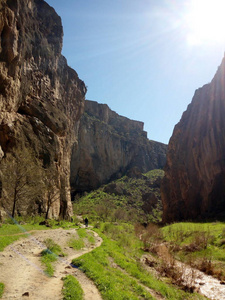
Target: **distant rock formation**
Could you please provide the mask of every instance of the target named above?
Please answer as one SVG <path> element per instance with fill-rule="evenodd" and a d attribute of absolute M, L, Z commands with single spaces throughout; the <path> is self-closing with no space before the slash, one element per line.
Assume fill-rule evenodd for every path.
<path fill-rule="evenodd" d="M 196 91 L 192 101 L 183 115 L 179 123 L 175 126 L 174 131 L 169 143 L 165 175 L 161 189 L 164 212 L 163 217 L 163 222 L 168 222 L 192 219 L 205 218 L 213 217 L 218 218 L 225 215 L 225 114 L 225 57 L 212 81 Z"/>
<path fill-rule="evenodd" d="M 70 168 L 71 146 L 76 140 L 75 127 L 83 111 L 86 88 L 84 84 L 78 77 L 77 73 L 67 65 L 66 59 L 61 55 L 63 31 L 60 17 L 55 13 L 54 9 L 42 0 L 1 0 L 0 5 L 0 158 L 9 151 L 14 150 L 22 144 L 34 150 L 37 156 L 42 160 L 45 167 L 54 166 L 57 171 L 60 191 L 60 199 L 55 203 L 50 215 L 54 217 L 60 216 L 65 217 L 72 215 L 72 209 L 70 197 Z"/>
<path fill-rule="evenodd" d="M 113 111 L 105 104 L 100 104 L 94 101 L 85 100 L 85 112 L 81 119 L 79 128 L 78 139 L 78 143 L 74 143 L 71 161 L 71 187 L 73 193 L 80 193 L 92 190 L 98 187 L 102 184 L 107 183 L 114 179 L 119 178 L 124 175 L 129 171 L 137 169 L 142 172 L 146 172 L 153 169 L 164 168 L 166 157 L 167 145 L 147 140 L 147 134 L 143 129 L 144 124 L 142 122 L 134 121 L 119 115 Z"/>

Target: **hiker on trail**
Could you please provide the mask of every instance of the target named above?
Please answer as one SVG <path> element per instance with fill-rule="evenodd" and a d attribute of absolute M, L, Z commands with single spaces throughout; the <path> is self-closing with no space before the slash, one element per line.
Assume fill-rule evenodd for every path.
<path fill-rule="evenodd" d="M 86 217 L 84 221 L 85 222 L 85 226 L 87 229 L 88 225 L 88 218 Z"/>

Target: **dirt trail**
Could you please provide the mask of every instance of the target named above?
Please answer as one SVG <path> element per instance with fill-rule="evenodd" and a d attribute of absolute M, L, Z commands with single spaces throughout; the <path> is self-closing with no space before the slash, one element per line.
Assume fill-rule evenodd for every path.
<path fill-rule="evenodd" d="M 67 242 L 72 236 L 77 234 L 75 229 L 68 230 L 58 229 L 53 230 L 37 231 L 32 235 L 25 239 L 21 239 L 18 241 L 5 248 L 4 252 L 0 252 L 0 282 L 5 283 L 5 290 L 2 298 L 3 300 L 28 298 L 34 300 L 59 300 L 63 298 L 61 292 L 63 284 L 61 278 L 69 274 L 74 275 L 80 283 L 84 291 L 85 300 L 102 300 L 102 299 L 96 287 L 80 270 L 72 268 L 70 265 L 72 259 L 80 256 L 88 252 L 101 245 L 102 239 L 95 233 L 96 244 L 90 248 L 86 248 L 76 251 L 68 247 Z M 51 238 L 62 247 L 63 251 L 68 255 L 64 258 L 59 258 L 55 265 L 55 270 L 54 277 L 49 277 L 44 274 L 43 267 L 40 262 L 40 252 L 47 247 L 43 245 L 43 241 L 48 238 Z"/>

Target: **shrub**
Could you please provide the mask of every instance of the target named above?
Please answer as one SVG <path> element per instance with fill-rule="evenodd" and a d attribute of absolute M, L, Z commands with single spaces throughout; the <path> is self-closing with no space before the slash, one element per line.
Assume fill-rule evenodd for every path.
<path fill-rule="evenodd" d="M 61 247 L 52 240 L 53 239 L 47 238 L 44 242 L 46 246 L 52 253 L 57 254 L 57 255 L 62 253 L 62 251 Z"/>
<path fill-rule="evenodd" d="M 44 241 L 44 242 L 47 247 L 47 249 L 44 249 L 41 253 L 41 261 L 45 266 L 45 273 L 50 277 L 54 275 L 54 269 L 52 265 L 52 262 L 54 262 L 58 259 L 58 255 L 63 256 L 64 256 L 64 252 L 63 254 L 61 247 L 52 240 L 52 239 L 49 238 Z"/>
<path fill-rule="evenodd" d="M 54 274 L 54 269 L 52 265 L 52 262 L 55 262 L 57 260 L 57 256 L 54 254 L 49 251 L 51 250 L 46 249 L 41 252 L 41 261 L 45 266 L 45 271 L 46 275 L 50 276 L 51 278 Z"/>
<path fill-rule="evenodd" d="M 162 234 L 159 227 L 155 224 L 154 223 L 150 223 L 144 231 L 142 235 L 141 236 L 141 240 L 143 241 L 145 250 L 146 249 L 149 249 L 154 242 L 161 240 L 162 236 Z"/>

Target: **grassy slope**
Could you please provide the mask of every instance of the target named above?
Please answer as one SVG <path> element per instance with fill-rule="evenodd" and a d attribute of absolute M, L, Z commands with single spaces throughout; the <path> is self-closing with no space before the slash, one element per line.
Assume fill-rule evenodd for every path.
<path fill-rule="evenodd" d="M 155 278 L 155 277 L 144 269 L 139 262 L 140 257 L 142 253 L 140 250 L 141 243 L 135 236 L 133 230 L 133 226 L 127 224 L 121 225 L 105 224 L 102 229 L 97 231 L 103 239 L 103 243 L 102 246 L 87 254 L 72 261 L 74 264 L 84 271 L 87 276 L 94 281 L 102 295 L 103 299 L 109 300 L 118 300 L 127 299 L 131 300 L 140 299 L 154 299 L 150 292 L 145 289 L 144 286 L 154 290 L 161 294 L 166 299 L 172 299 L 177 300 L 182 299 L 205 299 L 201 295 L 186 293 L 173 286 Z"/>
<path fill-rule="evenodd" d="M 170 243 L 171 249 L 173 249 L 174 255 L 181 260 L 189 263 L 203 271 L 220 279 L 221 280 L 225 281 L 225 223 L 221 222 L 205 223 L 187 223 L 178 223 L 167 226 L 162 229 L 165 240 Z"/>
<path fill-rule="evenodd" d="M 140 174 L 139 178 L 132 178 L 125 176 L 122 178 L 101 187 L 97 190 L 85 195 L 74 202 L 74 209 L 76 214 L 87 215 L 91 219 L 106 221 L 112 220 L 116 221 L 120 220 L 133 222 L 137 221 L 141 222 L 156 221 L 160 221 L 162 209 L 159 186 L 161 178 L 165 175 L 163 170 L 153 170 L 145 174 Z M 148 202 L 149 197 L 155 199 L 155 203 L 149 207 Z M 142 199 L 147 198 L 146 201 Z"/>
<path fill-rule="evenodd" d="M 104 241 L 102 246 L 87 254 L 73 261 L 74 264 L 79 266 L 95 283 L 99 289 L 104 299 L 116 300 L 123 299 L 154 299 L 150 292 L 143 287 L 145 286 L 158 292 L 167 299 L 203 299 L 205 298 L 195 294 L 186 293 L 173 286 L 158 279 L 154 278 L 154 276 L 143 269 L 139 262 L 140 258 L 143 253 L 141 250 L 142 244 L 135 236 L 133 226 L 128 224 L 116 225 L 111 223 L 107 223 L 100 226 L 102 228 L 98 230 Z M 69 299 L 71 292 L 72 294 L 71 285 L 73 285 L 73 280 L 68 279 L 67 287 L 64 288 L 64 299 Z M 16 225 L 5 226 L 5 224 L 2 229 L 5 235 L 7 232 L 7 228 L 12 235 L 18 230 Z M 80 239 L 85 239 L 89 238 L 85 229 L 79 229 L 78 234 Z M 74 224 L 64 223 L 65 227 L 69 227 L 74 226 Z M 40 225 L 35 225 L 35 229 L 43 229 Z M 83 292 L 80 292 L 78 287 L 77 292 L 81 297 Z M 28 226 L 27 224 L 27 228 L 32 228 Z"/>
<path fill-rule="evenodd" d="M 0 251 L 3 251 L 5 247 L 17 240 L 21 238 L 27 237 L 28 233 L 28 231 L 35 230 L 46 230 L 46 227 L 35 224 L 29 224 L 21 226 L 22 225 L 10 224 L 2 224 L 0 228 Z"/>

